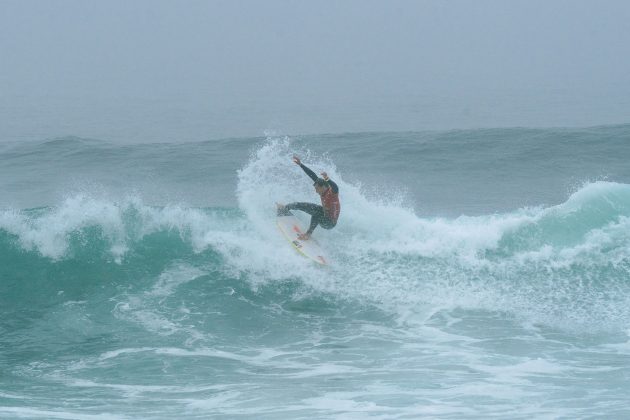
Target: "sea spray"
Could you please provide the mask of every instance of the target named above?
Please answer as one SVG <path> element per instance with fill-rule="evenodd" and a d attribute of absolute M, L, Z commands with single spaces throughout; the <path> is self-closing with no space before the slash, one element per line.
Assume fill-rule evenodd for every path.
<path fill-rule="evenodd" d="M 627 417 L 628 322 L 630 315 L 630 185 L 625 178 L 565 183 L 566 194 L 537 181 L 536 162 L 521 162 L 529 150 L 539 150 L 538 140 L 555 132 L 537 131 L 531 143 L 517 149 L 518 163 L 507 153 L 476 168 L 455 165 L 460 144 L 469 137 L 490 154 L 510 145 L 511 130 L 499 130 L 483 140 L 484 131 L 439 134 L 399 133 L 405 154 L 391 149 L 390 173 L 378 172 L 386 166 L 377 152 L 391 145 L 386 134 L 344 135 L 345 146 L 335 149 L 327 137 L 254 139 L 240 144 L 236 155 L 208 166 L 185 169 L 191 155 L 209 156 L 208 144 L 133 146 L 130 151 L 114 145 L 76 140 L 11 146 L 0 168 L 23 167 L 40 173 L 42 185 L 56 184 L 65 194 L 35 209 L 5 204 L 0 211 L 0 366 L 4 380 L 0 400 L 0 417 L 112 418 L 233 417 L 299 418 L 352 416 L 469 418 L 506 417 Z M 316 229 L 315 236 L 332 255 L 332 266 L 321 269 L 289 248 L 275 227 L 275 201 L 318 201 L 309 180 L 290 160 L 295 152 L 318 172 L 325 170 L 340 185 L 342 214 L 335 230 Z M 515 195 L 507 197 L 501 210 L 430 212 L 429 196 L 409 197 L 420 190 L 381 187 L 407 167 L 395 185 L 443 186 L 459 170 L 496 180 L 510 167 L 520 168 L 531 166 L 522 191 L 542 190 L 534 205 L 508 206 Z M 101 187 L 71 160 L 95 158 L 105 150 L 117 159 L 106 161 L 139 186 L 144 181 L 139 168 L 178 168 L 152 172 L 148 188 L 115 189 L 102 177 Z M 46 165 L 51 156 L 90 182 L 79 189 L 66 188 Z M 197 186 L 181 193 L 212 204 L 198 206 L 171 193 L 180 179 L 192 180 Z M 466 202 L 468 192 L 454 184 L 442 191 L 442 203 Z M 232 167 L 234 204 L 224 206 L 226 167 Z M 368 182 L 355 168 L 364 163 L 380 174 L 379 182 Z M 598 151 L 610 146 L 622 156 L 624 143 L 615 139 L 597 143 Z M 626 132 L 621 127 L 574 132 L 578 139 L 602 132 Z M 93 160 L 90 174 L 113 171 Z M 15 182 L 27 185 L 30 173 L 16 173 Z M 566 146 L 562 156 L 576 154 L 575 147 Z M 609 174 L 623 170 L 607 161 Z M 420 177 L 414 168 L 434 167 Z M 529 133 L 516 130 L 522 141 Z M 419 197 L 424 207 L 410 204 Z M 582 181 L 598 178 L 585 173 Z"/>

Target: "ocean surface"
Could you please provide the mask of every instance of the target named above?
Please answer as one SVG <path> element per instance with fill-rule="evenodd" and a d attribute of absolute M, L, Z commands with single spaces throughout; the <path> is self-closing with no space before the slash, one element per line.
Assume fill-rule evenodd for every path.
<path fill-rule="evenodd" d="M 71 136 L 22 140 L 2 139 L 0 151 L 0 418 L 66 419 L 168 419 L 172 418 L 343 419 L 630 418 L 630 124 L 566 129 L 507 128 L 410 132 L 379 132 L 292 136 L 270 133 L 262 137 L 132 144 Z M 307 176 L 290 161 L 295 152 L 315 171 L 326 171 L 340 186 L 342 213 L 336 229 L 313 234 L 329 253 L 330 266 L 322 268 L 299 256 L 275 228 L 274 202 L 318 201 Z"/>

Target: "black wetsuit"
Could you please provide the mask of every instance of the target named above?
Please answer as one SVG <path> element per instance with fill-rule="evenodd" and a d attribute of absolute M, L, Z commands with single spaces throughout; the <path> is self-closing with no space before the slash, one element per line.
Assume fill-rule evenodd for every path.
<path fill-rule="evenodd" d="M 299 202 L 287 204 L 285 207 L 286 210 L 291 210 L 293 209 L 305 212 L 311 215 L 310 225 L 306 233 L 310 235 L 317 226 L 320 225 L 325 229 L 332 229 L 336 224 L 339 213 L 338 200 L 336 197 L 339 191 L 337 184 L 329 179 L 324 181 L 331 191 L 335 196 L 335 200 L 337 204 L 337 209 L 331 214 L 327 214 L 327 212 L 322 205 L 318 205 L 313 203 Z M 301 163 L 300 166 L 309 177 L 315 182 L 319 179 L 313 171 Z M 322 202 L 324 202 L 326 198 L 322 197 Z"/>

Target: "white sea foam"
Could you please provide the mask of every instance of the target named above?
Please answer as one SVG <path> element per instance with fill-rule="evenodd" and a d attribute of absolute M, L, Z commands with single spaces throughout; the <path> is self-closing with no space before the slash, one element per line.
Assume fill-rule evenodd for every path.
<path fill-rule="evenodd" d="M 238 173 L 237 195 L 240 212 L 223 213 L 215 209 L 198 209 L 175 204 L 158 207 L 147 206 L 138 195 L 125 197 L 118 201 L 81 194 L 71 196 L 55 207 L 29 211 L 0 211 L 0 228 L 16 238 L 22 249 L 56 260 L 68 259 L 85 248 L 100 247 L 115 262 L 123 264 L 130 250 L 147 237 L 157 233 L 169 233 L 196 253 L 212 250 L 221 256 L 221 271 L 245 276 L 253 286 L 298 277 L 306 287 L 342 298 L 363 300 L 395 312 L 410 322 L 424 322 L 438 308 L 466 307 L 510 312 L 531 323 L 542 322 L 558 326 L 587 325 L 598 328 L 617 327 L 628 319 L 626 285 L 630 255 L 630 185 L 600 181 L 582 186 L 563 203 L 552 207 L 526 208 L 507 213 L 472 217 L 463 215 L 454 219 L 421 217 L 401 203 L 400 197 L 383 195 L 375 200 L 368 188 L 346 182 L 332 161 L 305 150 L 295 150 L 290 138 L 269 139 L 252 152 L 250 159 Z M 309 179 L 290 159 L 295 152 L 317 172 L 325 170 L 340 186 L 342 210 L 338 225 L 332 230 L 317 229 L 314 234 L 330 254 L 331 268 L 321 268 L 298 256 L 278 233 L 275 223 L 275 201 L 318 201 Z M 178 329 L 149 309 L 142 310 L 144 300 L 167 296 L 183 281 L 196 275 L 185 273 L 175 279 L 164 273 L 147 295 L 120 303 L 116 313 L 133 313 L 136 320 L 148 327 L 169 335 Z M 607 288 L 622 291 L 614 296 L 601 291 Z M 296 211 L 306 224 L 308 218 Z M 556 312 L 549 315 L 550 304 Z"/>
<path fill-rule="evenodd" d="M 315 172 L 326 170 L 340 187 L 342 211 L 338 226 L 332 231 L 316 230 L 317 238 L 338 262 L 328 271 L 315 270 L 288 260 L 286 255 L 261 247 L 267 258 L 253 262 L 233 260 L 242 270 L 263 271 L 271 278 L 287 276 L 287 266 L 309 286 L 337 295 L 377 302 L 394 311 L 424 311 L 423 306 L 469 307 L 512 312 L 525 320 L 563 326 L 606 328 L 620 326 L 630 315 L 629 310 L 620 308 L 620 302 L 600 296 L 598 281 L 612 281 L 615 287 L 622 287 L 630 257 L 630 231 L 628 221 L 630 214 L 630 186 L 608 182 L 586 184 L 568 198 L 566 202 L 557 206 L 519 209 L 511 213 L 472 217 L 463 216 L 453 219 L 419 217 L 394 197 L 383 196 L 377 200 L 366 198 L 370 195 L 363 187 L 345 182 L 332 162 L 302 150 L 296 151 Z M 290 138 L 270 139 L 253 152 L 249 162 L 239 173 L 238 195 L 239 203 L 253 229 L 260 235 L 273 237 L 273 201 L 318 201 L 308 179 L 290 160 L 294 151 Z M 610 266 L 617 270 L 599 280 L 592 278 Z M 554 314 L 548 313 L 549 304 L 556 309 Z M 588 282 L 580 281 L 582 274 Z"/>

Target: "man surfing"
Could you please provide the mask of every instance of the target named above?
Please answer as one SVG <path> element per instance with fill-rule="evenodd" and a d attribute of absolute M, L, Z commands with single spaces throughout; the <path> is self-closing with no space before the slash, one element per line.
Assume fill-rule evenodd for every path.
<path fill-rule="evenodd" d="M 320 178 L 310 169 L 301 163 L 299 157 L 293 156 L 293 162 L 300 166 L 305 173 L 314 181 L 313 185 L 316 191 L 320 196 L 322 205 L 318 205 L 313 203 L 297 202 L 284 205 L 277 203 L 278 211 L 278 215 L 282 215 L 287 214 L 289 210 L 299 210 L 307 213 L 311 215 L 310 225 L 306 233 L 298 235 L 299 240 L 308 240 L 317 226 L 320 225 L 325 229 L 332 229 L 336 225 L 340 212 L 340 204 L 338 195 L 339 191 L 337 184 L 331 180 L 325 172 L 321 173 L 322 178 Z"/>

